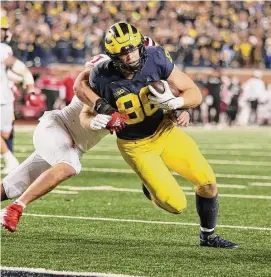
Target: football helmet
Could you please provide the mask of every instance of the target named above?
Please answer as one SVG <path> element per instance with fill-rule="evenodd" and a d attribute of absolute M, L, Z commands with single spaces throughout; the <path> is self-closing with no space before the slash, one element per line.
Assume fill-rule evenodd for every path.
<path fill-rule="evenodd" d="M 106 54 L 112 59 L 113 63 L 117 70 L 128 73 L 133 73 L 140 70 L 145 61 L 146 55 L 146 50 L 144 45 L 144 41 L 143 37 L 139 31 L 132 25 L 128 23 L 124 22 L 120 22 L 111 26 L 106 35 L 105 40 L 105 44 Z M 138 62 L 132 65 L 129 65 L 123 62 L 119 59 L 120 55 L 124 55 L 134 51 L 137 49 L 139 50 L 139 58 Z"/>

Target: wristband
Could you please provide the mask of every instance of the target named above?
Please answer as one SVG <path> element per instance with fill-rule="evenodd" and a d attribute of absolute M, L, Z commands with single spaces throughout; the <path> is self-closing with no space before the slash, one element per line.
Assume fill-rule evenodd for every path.
<path fill-rule="evenodd" d="M 94 109 L 94 111 L 98 113 L 99 114 L 103 114 L 110 115 L 117 111 L 109 105 L 106 99 L 100 98 L 96 101 Z"/>
<path fill-rule="evenodd" d="M 182 108 L 184 104 L 184 98 L 182 97 L 177 97 L 173 99 L 172 99 L 168 102 L 168 106 L 170 110 L 174 110 Z"/>

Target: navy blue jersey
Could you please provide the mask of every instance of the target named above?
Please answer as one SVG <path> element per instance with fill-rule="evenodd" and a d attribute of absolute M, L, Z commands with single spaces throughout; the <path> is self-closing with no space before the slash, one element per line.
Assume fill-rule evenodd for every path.
<path fill-rule="evenodd" d="M 120 113 L 129 115 L 129 119 L 125 121 L 128 126 L 116 134 L 119 138 L 128 140 L 141 139 L 153 135 L 163 119 L 163 110 L 156 107 L 150 103 L 147 96 L 148 96 L 149 91 L 147 87 L 151 82 L 161 80 L 166 80 L 172 72 L 174 65 L 168 52 L 159 46 L 160 47 L 150 47 L 146 48 L 147 54 L 147 58 L 145 63 L 140 71 L 136 72 L 132 79 L 126 79 L 120 72 L 115 69 L 111 60 L 98 64 L 91 72 L 89 81 L 90 85 L 100 97 L 105 98 L 111 106 L 117 109 Z"/>

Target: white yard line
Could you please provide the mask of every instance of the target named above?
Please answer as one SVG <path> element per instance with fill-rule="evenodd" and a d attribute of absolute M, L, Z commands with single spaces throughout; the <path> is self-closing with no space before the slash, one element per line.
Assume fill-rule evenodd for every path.
<path fill-rule="evenodd" d="M 57 188 L 62 189 L 64 189 L 74 191 L 114 191 L 127 192 L 142 193 L 142 190 L 140 189 L 125 188 L 121 188 L 110 186 L 89 186 L 85 187 L 71 186 L 60 186 Z M 183 190 L 191 190 L 193 189 L 192 186 L 190 187 L 182 187 Z"/>
<path fill-rule="evenodd" d="M 25 273 L 30 273 L 51 274 L 57 276 L 79 276 L 98 277 L 141 277 L 139 276 L 132 275 L 112 274 L 101 273 L 91 272 L 77 272 L 65 271 L 61 271 L 49 270 L 41 268 L 35 269 L 37 268 L 29 268 L 13 267 L 9 267 L 1 266 L 1 270 L 4 270 L 14 272 L 14 275 L 12 276 L 20 276 L 20 272 Z"/>
<path fill-rule="evenodd" d="M 72 191 L 87 191 L 100 190 L 98 191 L 105 190 L 117 191 L 130 192 L 137 192 L 141 193 L 142 191 L 141 189 L 125 188 L 121 188 L 110 186 L 82 186 L 63 186 L 61 185 L 57 188 L 60 189 L 66 189 Z M 247 189 L 247 186 L 242 185 L 226 184 L 218 184 L 218 187 L 222 188 L 241 189 Z M 182 189 L 186 191 L 189 191 L 193 190 L 193 186 L 192 185 L 188 187 L 186 186 L 182 186 Z"/>
<path fill-rule="evenodd" d="M 271 157 L 271 155 L 270 151 L 261 151 L 263 152 L 257 151 L 246 151 L 218 150 L 212 150 L 212 147 L 211 150 L 207 150 L 201 149 L 201 153 L 205 155 L 220 155 L 235 156 L 239 156 L 258 157 Z M 23 146 L 25 147 L 17 146 L 15 144 L 15 155 L 16 155 L 20 153 L 30 152 L 34 151 L 34 150 L 33 146 Z M 95 147 L 89 151 L 104 152 L 119 152 L 119 150 L 114 147 L 111 148 L 107 147 Z M 84 156 L 91 155 L 91 152 L 89 152 Z"/>
<path fill-rule="evenodd" d="M 268 151 L 263 152 L 255 151 L 234 151 L 228 150 L 230 151 L 222 150 L 201 150 L 201 153 L 205 155 L 219 155 L 236 156 L 240 156 L 257 157 L 271 157 L 271 153 Z"/>
<path fill-rule="evenodd" d="M 77 194 L 79 193 L 76 191 L 69 191 L 57 189 L 53 189 L 55 190 L 51 191 L 51 193 L 58 194 L 74 194 L 72 195 Z"/>
<path fill-rule="evenodd" d="M 87 167 L 83 167 L 82 170 L 84 172 L 96 172 L 115 173 L 134 174 L 136 173 L 131 169 L 127 169 L 119 168 L 121 169 L 113 168 L 105 168 Z M 223 178 L 230 178 L 245 179 L 266 180 L 270 181 L 271 180 L 271 176 L 253 175 L 232 174 L 217 173 L 216 172 L 216 177 Z M 174 175 L 180 176 L 177 173 L 173 172 L 173 176 Z"/>
<path fill-rule="evenodd" d="M 246 179 L 252 179 L 267 180 L 271 180 L 271 176 L 254 175 L 250 175 L 234 174 L 229 174 L 215 173 L 216 177 L 225 178 L 229 178 Z"/>
<path fill-rule="evenodd" d="M 262 150 L 263 153 L 267 150 L 271 150 L 271 146 L 270 145 L 266 145 L 262 146 L 263 145 L 254 145 L 240 144 L 236 145 L 232 144 L 216 145 L 216 143 L 210 143 L 209 145 L 205 144 L 202 144 L 198 143 L 199 148 L 203 150 L 203 151 L 210 150 L 216 150 L 216 152 L 218 152 L 222 151 L 227 152 L 227 150 L 240 150 L 240 152 L 246 152 L 243 150 Z M 116 145 L 116 143 L 113 144 L 108 146 L 108 145 L 103 146 L 99 145 L 94 146 L 92 149 L 95 151 L 119 151 Z M 18 149 L 34 149 L 34 147 L 32 143 L 27 143 L 25 144 L 15 144 L 15 148 Z M 231 152 L 235 152 L 237 151 L 233 151 Z"/>
<path fill-rule="evenodd" d="M 145 220 L 127 219 L 108 218 L 92 217 L 72 216 L 56 215 L 36 214 L 34 214 L 24 213 L 24 215 L 36 217 L 49 218 L 59 218 L 66 219 L 87 220 L 97 221 L 116 222 L 121 222 L 142 223 L 148 224 L 167 225 L 173 225 L 192 226 L 198 226 L 200 225 L 196 223 L 182 222 L 174 222 L 154 221 Z M 223 225 L 217 225 L 217 227 L 224 228 L 239 229 L 250 230 L 254 230 L 271 231 L 270 227 L 245 226 Z"/>
<path fill-rule="evenodd" d="M 237 194 L 225 194 L 219 193 L 219 197 L 222 198 L 222 197 L 225 198 L 230 198 L 247 199 L 256 199 L 271 200 L 271 196 L 265 195 L 253 195 Z M 186 192 L 185 194 L 188 195 L 194 195 L 195 193 Z"/>
<path fill-rule="evenodd" d="M 250 161 L 232 160 L 217 160 L 207 159 L 210 164 L 216 164 L 231 165 L 235 165 L 252 166 L 266 166 L 271 168 L 271 162 L 266 162 Z"/>
<path fill-rule="evenodd" d="M 198 144 L 201 149 L 210 149 L 225 150 L 229 149 L 234 150 L 238 149 L 243 150 L 271 150 L 270 144 L 269 146 L 263 146 L 259 144 L 257 145 L 249 145 L 245 143 L 243 144 L 230 144 L 230 143 L 222 145 L 218 145 L 218 147 L 215 143 L 213 144 L 206 145 Z"/>
<path fill-rule="evenodd" d="M 271 162 L 250 161 L 232 160 L 221 160 L 211 159 L 207 159 L 209 163 L 214 164 L 233 165 L 254 166 L 266 166 L 271 168 Z M 119 160 L 123 161 L 123 160 L 122 156 L 114 155 L 91 155 L 91 153 L 87 154 L 83 156 L 82 160 L 105 160 L 112 161 L 116 160 L 119 161 Z M 19 158 L 27 158 L 28 156 L 27 154 L 17 153 L 16 152 L 16 157 Z"/>
<path fill-rule="evenodd" d="M 72 194 L 69 192 L 82 191 L 114 191 L 127 192 L 131 192 L 142 193 L 142 190 L 140 189 L 122 188 L 118 188 L 110 186 L 100 186 L 86 187 L 66 186 L 59 186 L 57 192 L 55 193 L 59 193 L 62 191 L 59 189 L 65 189 L 69 191 L 63 191 L 62 194 L 66 194 L 64 193 L 67 192 L 67 194 Z M 236 194 L 225 194 L 221 193 L 220 192 L 219 197 L 224 198 L 229 198 L 250 199 L 256 199 L 271 200 L 271 196 L 265 195 L 256 195 Z M 189 192 L 187 191 L 186 190 L 192 190 L 192 187 L 186 187 L 182 188 L 185 190 L 185 195 L 194 196 L 196 192 Z"/>
<path fill-rule="evenodd" d="M 230 184 L 222 184 L 218 183 L 218 185 L 217 183 L 218 187 L 223 188 L 240 189 L 247 189 L 248 187 L 244 185 Z"/>
<path fill-rule="evenodd" d="M 232 174 L 228 174 L 216 173 L 216 177 L 227 178 L 247 179 L 252 179 L 267 180 L 271 180 L 271 176 L 253 175 Z M 86 172 L 97 172 L 116 173 L 135 174 L 135 172 L 131 169 L 125 169 L 107 168 L 97 168 L 93 167 L 89 168 L 83 167 L 82 170 Z M 175 175 L 179 175 L 178 174 L 174 172 L 173 174 Z"/>
<path fill-rule="evenodd" d="M 250 185 L 248 186 L 252 186 L 267 187 L 271 187 L 271 183 L 264 183 L 256 182 L 252 182 L 248 184 Z"/>

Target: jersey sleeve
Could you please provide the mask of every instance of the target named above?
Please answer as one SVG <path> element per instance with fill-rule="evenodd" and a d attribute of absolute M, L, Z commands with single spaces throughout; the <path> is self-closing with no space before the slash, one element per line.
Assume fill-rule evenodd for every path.
<path fill-rule="evenodd" d="M 158 73 L 161 79 L 164 80 L 168 79 L 168 78 L 173 70 L 174 66 L 172 59 L 168 51 L 167 51 L 160 46 L 158 47 L 157 48 L 156 55 L 154 56 L 155 62 L 158 68 Z"/>
<path fill-rule="evenodd" d="M 89 85 L 91 89 L 95 91 L 96 94 L 100 96 L 100 90 L 99 83 L 98 78 L 99 80 L 98 70 L 97 66 L 95 66 L 90 73 L 89 78 Z"/>
<path fill-rule="evenodd" d="M 1 56 L 0 54 L 1 58 L 0 56 L 1 63 L 3 63 L 5 59 L 11 56 L 13 56 L 13 52 L 11 47 L 9 45 L 2 43 L 1 44 Z"/>

